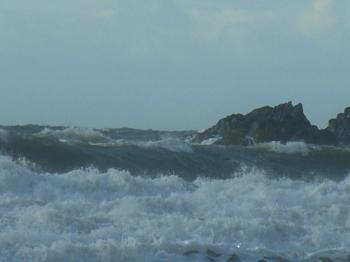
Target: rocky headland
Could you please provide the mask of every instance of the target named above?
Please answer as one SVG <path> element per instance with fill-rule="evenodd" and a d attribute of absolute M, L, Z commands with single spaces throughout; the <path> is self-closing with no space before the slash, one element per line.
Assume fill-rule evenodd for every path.
<path fill-rule="evenodd" d="M 344 113 L 342 113 L 338 114 L 336 118 L 329 121 L 329 126 L 328 124 L 327 130 L 336 136 L 339 143 L 344 144 L 350 144 L 350 107 L 347 107 L 344 111 Z"/>
<path fill-rule="evenodd" d="M 309 144 L 328 145 L 343 145 L 350 144 L 350 107 L 345 109 L 344 113 L 339 114 L 335 119 L 331 119 L 327 128 L 323 129 L 319 129 L 316 125 L 312 125 L 304 113 L 302 104 L 293 105 L 291 102 L 278 105 L 274 107 L 268 106 L 256 109 L 245 115 L 241 114 L 233 114 L 218 121 L 218 123 L 202 132 L 197 133 L 191 138 L 191 142 L 198 143 L 205 143 L 207 141 L 214 141 L 213 144 L 224 145 L 249 145 L 255 143 L 278 141 L 284 142 L 297 141 L 302 141 Z"/>

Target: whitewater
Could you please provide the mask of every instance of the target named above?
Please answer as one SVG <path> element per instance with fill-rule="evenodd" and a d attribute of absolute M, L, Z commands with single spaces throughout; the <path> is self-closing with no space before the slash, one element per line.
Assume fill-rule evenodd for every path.
<path fill-rule="evenodd" d="M 349 153 L 348 149 L 320 148 L 298 142 L 283 144 L 277 142 L 261 144 L 251 148 L 230 148 L 207 145 L 189 145 L 179 138 L 136 141 L 104 133 L 82 132 L 83 139 L 73 129 L 53 132 L 46 129 L 19 136 L 2 130 L 3 152 L 0 156 L 0 261 L 197 261 L 235 262 L 240 261 L 350 261 L 350 198 Z M 77 167 L 83 162 L 77 156 L 83 151 L 95 156 L 89 165 L 85 165 L 65 171 L 58 165 L 52 165 L 50 154 L 54 155 L 58 161 L 62 157 L 56 153 L 62 146 L 69 153 L 76 157 Z M 325 155 L 328 160 L 335 155 L 334 161 L 346 160 L 337 164 L 345 166 L 340 171 L 332 166 L 320 175 L 318 171 L 310 172 L 312 166 L 306 166 L 304 162 L 315 162 Z M 286 162 L 308 172 L 312 179 L 282 175 L 280 165 L 271 167 L 267 163 L 270 158 L 274 161 L 284 161 L 281 166 L 287 168 Z M 108 163 L 109 168 L 98 168 L 99 158 L 117 154 L 121 150 L 127 150 L 127 158 Z M 202 165 L 214 166 L 212 172 L 218 174 L 205 176 L 205 170 L 193 168 L 198 162 Z M 18 144 L 24 144 L 32 146 L 20 156 L 5 149 L 19 150 Z M 33 161 L 41 150 L 45 152 L 45 161 Z M 132 168 L 137 161 L 137 169 L 121 168 L 124 162 Z M 147 173 L 134 171 L 159 166 L 156 170 L 150 168 Z M 335 178 L 333 172 L 341 172 L 344 176 Z M 164 163 L 157 160 L 162 154 L 165 158 Z M 293 168 L 286 173 L 299 172 L 299 169 Z M 147 162 L 138 162 L 140 157 L 147 158 Z M 174 170 L 181 163 L 185 162 L 181 168 Z M 231 165 L 238 156 L 237 165 Z M 189 178 L 189 172 L 198 172 Z M 134 131 L 127 130 L 128 137 Z M 101 150 L 109 153 L 101 156 Z M 259 159 L 253 163 L 249 159 Z"/>

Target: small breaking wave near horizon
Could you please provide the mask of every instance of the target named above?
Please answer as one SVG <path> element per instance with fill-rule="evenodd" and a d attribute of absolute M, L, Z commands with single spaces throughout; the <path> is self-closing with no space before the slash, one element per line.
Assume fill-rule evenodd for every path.
<path fill-rule="evenodd" d="M 128 140 L 123 138 L 115 139 L 112 138 L 102 132 L 104 130 L 98 130 L 90 128 L 72 127 L 67 128 L 58 130 L 46 128 L 37 133 L 33 134 L 35 136 L 45 138 L 53 138 L 58 139 L 59 142 L 64 143 L 87 143 L 94 146 L 100 146 L 104 147 L 113 146 L 126 146 L 151 147 L 157 147 L 169 150 L 175 152 L 186 152 L 191 153 L 192 149 L 190 143 L 182 140 L 178 137 L 168 134 L 164 134 L 160 136 L 157 140 L 149 140 L 145 141 L 137 139 L 133 140 Z M 2 134 L 0 131 L 0 135 Z"/>

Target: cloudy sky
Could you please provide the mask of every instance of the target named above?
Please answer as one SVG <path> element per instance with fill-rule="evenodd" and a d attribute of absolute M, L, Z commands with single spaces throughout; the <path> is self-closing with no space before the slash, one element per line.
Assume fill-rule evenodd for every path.
<path fill-rule="evenodd" d="M 324 0 L 220 0 L 54 0 L 0 0 L 0 120 L 1 124 L 21 124 L 32 123 L 58 125 L 74 125 L 94 127 L 128 127 L 162 129 L 200 129 L 215 123 L 221 117 L 236 112 L 247 112 L 256 107 L 288 101 L 303 102 L 305 111 L 312 121 L 324 127 L 327 120 L 350 104 L 350 1 Z"/>

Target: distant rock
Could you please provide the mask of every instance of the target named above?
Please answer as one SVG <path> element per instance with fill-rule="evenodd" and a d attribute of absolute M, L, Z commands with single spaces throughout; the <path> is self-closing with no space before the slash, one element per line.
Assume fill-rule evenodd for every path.
<path fill-rule="evenodd" d="M 291 101 L 274 107 L 267 106 L 257 109 L 245 115 L 239 114 L 234 114 L 220 120 L 217 124 L 203 132 L 197 134 L 193 137 L 192 142 L 199 143 L 215 138 L 215 144 L 228 145 L 248 145 L 257 142 L 263 142 L 280 141 L 284 142 L 293 141 L 302 141 L 313 144 L 336 144 L 336 135 L 328 130 L 319 130 L 317 126 L 311 124 L 304 114 L 302 104 L 293 105 Z"/>
<path fill-rule="evenodd" d="M 332 133 L 337 137 L 339 143 L 342 144 L 350 144 L 350 107 L 347 107 L 344 111 L 344 113 L 342 113 L 338 114 L 336 118 L 329 121 L 329 126 L 328 124 L 327 130 Z"/>

